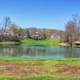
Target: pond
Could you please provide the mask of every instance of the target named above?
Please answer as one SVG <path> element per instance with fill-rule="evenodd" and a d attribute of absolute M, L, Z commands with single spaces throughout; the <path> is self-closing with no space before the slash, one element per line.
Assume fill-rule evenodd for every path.
<path fill-rule="evenodd" d="M 16 46 L 2 46 L 4 47 L 0 46 L 0 57 L 19 57 L 34 58 L 80 58 L 80 49 L 78 48 L 50 48 L 46 47 L 34 46 L 24 46 L 20 45 L 22 46 L 18 45 L 14 45 Z"/>

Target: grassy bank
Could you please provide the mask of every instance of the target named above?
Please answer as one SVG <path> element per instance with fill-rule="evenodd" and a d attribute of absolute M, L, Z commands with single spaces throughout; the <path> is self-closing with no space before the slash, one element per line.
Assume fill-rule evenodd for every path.
<path fill-rule="evenodd" d="M 20 42 L 23 44 L 30 45 L 28 46 L 33 45 L 38 45 L 51 47 L 58 47 L 59 45 L 60 40 L 58 39 L 51 39 L 39 40 L 27 39 L 23 40 Z"/>
<path fill-rule="evenodd" d="M 43 61 L 48 61 L 49 63 L 53 62 L 51 63 L 57 63 L 55 62 L 60 63 L 60 62 L 67 63 L 79 63 L 80 62 L 80 58 L 68 58 L 60 59 L 62 58 L 58 59 L 48 59 L 44 58 L 46 59 L 38 58 L 20 58 L 16 57 L 18 58 L 14 57 L 0 57 L 0 61 L 4 61 L 5 63 L 5 61 L 10 62 L 22 62 L 20 63 L 24 62 L 28 62 L 31 61 L 29 62 L 34 63 L 36 60 L 38 64 L 40 62 L 38 61 L 45 62 Z"/>
<path fill-rule="evenodd" d="M 79 78 L 75 77 L 55 77 L 45 76 L 41 77 L 43 76 L 35 77 L 22 77 L 24 78 L 20 77 L 8 77 L 2 76 L 4 77 L 0 77 L 0 80 L 80 80 L 80 76 Z"/>
<path fill-rule="evenodd" d="M 26 39 L 22 40 L 20 42 L 8 41 L 4 41 L 0 42 L 0 45 L 11 45 L 20 44 L 29 46 L 33 46 L 31 45 L 35 46 L 38 45 L 36 46 L 40 46 L 53 47 L 59 47 L 59 44 L 60 40 L 58 39 L 51 39 L 39 40 L 29 39 Z"/>
<path fill-rule="evenodd" d="M 75 58 L 69 59 L 43 59 L 27 58 L 20 58 L 10 57 L 6 57 L 4 58 L 0 58 L 0 80 L 80 80 L 80 71 L 79 73 L 80 69 L 80 59 Z"/>

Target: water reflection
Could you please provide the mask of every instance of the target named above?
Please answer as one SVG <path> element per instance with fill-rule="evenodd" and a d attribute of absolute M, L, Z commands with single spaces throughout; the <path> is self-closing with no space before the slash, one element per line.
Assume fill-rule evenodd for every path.
<path fill-rule="evenodd" d="M 41 47 L 37 46 L 39 47 L 31 46 L 25 46 L 15 45 L 17 46 L 12 46 L 0 47 L 0 57 L 4 56 L 5 57 L 9 56 L 16 57 L 27 57 L 40 58 L 80 58 L 80 49 L 78 48 L 53 48 Z"/>

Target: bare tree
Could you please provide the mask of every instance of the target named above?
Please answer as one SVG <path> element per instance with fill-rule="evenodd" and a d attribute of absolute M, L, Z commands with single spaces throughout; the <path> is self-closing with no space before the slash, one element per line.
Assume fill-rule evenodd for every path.
<path fill-rule="evenodd" d="M 10 17 L 6 17 L 5 16 L 3 25 L 4 29 L 4 33 L 5 32 L 9 29 L 11 22 L 11 21 Z"/>
<path fill-rule="evenodd" d="M 27 38 L 31 38 L 30 33 L 30 31 L 28 30 L 26 30 Z"/>
<path fill-rule="evenodd" d="M 72 21 L 69 21 L 66 26 L 66 32 L 65 41 L 70 44 L 71 48 L 73 46 L 73 42 L 77 40 L 78 38 L 78 28 L 76 22 Z"/>
<path fill-rule="evenodd" d="M 47 30 L 45 29 L 43 29 L 42 36 L 43 34 L 43 39 L 46 39 L 47 37 Z"/>

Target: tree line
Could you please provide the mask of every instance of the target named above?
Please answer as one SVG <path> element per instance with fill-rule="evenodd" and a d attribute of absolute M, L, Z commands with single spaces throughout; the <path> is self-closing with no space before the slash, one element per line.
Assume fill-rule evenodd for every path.
<path fill-rule="evenodd" d="M 39 40 L 37 39 L 43 39 L 52 38 L 50 36 L 54 37 L 53 38 L 57 37 L 55 38 L 60 38 L 61 40 L 62 41 L 70 44 L 71 47 L 75 41 L 79 41 L 80 39 L 80 27 L 79 23 L 80 21 L 77 22 L 76 20 L 72 20 L 68 22 L 67 23 L 65 26 L 65 30 L 64 31 L 60 30 L 57 30 L 53 29 L 55 30 L 45 29 L 30 28 L 23 29 L 20 27 L 15 24 L 17 23 L 13 23 L 10 18 L 11 17 L 5 17 L 4 20 L 3 24 L 0 29 L 0 41 L 4 41 L 8 40 L 13 41 L 20 41 L 22 39 L 27 39 L 27 38 Z"/>

